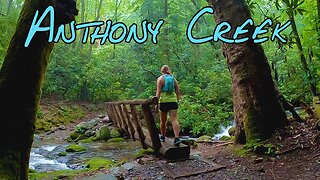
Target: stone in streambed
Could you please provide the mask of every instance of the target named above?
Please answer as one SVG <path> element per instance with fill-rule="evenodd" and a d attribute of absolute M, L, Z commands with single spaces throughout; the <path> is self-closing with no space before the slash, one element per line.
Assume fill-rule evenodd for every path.
<path fill-rule="evenodd" d="M 95 140 L 106 140 L 110 139 L 110 132 L 108 127 L 107 126 L 103 126 L 98 130 L 96 132 Z"/>
<path fill-rule="evenodd" d="M 75 131 L 79 133 L 83 134 L 88 130 L 92 128 L 98 124 L 98 120 L 96 119 L 91 119 L 90 121 L 86 122 L 82 122 L 79 124 L 75 126 Z"/>
<path fill-rule="evenodd" d="M 66 148 L 66 152 L 79 152 L 87 150 L 83 147 L 75 144 L 71 145 L 70 145 Z"/>

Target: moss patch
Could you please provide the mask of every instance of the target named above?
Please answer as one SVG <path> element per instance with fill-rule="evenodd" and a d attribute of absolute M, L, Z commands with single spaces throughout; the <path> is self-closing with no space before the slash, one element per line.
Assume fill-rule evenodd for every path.
<path fill-rule="evenodd" d="M 80 174 L 85 172 L 85 170 L 60 170 L 58 171 L 49 172 L 43 173 L 29 173 L 29 180 L 41 180 L 45 179 L 45 180 L 62 179 L 72 179 Z"/>
<path fill-rule="evenodd" d="M 40 105 L 39 109 L 37 113 L 36 129 L 36 133 L 42 132 L 46 132 L 50 131 L 52 127 L 57 127 L 61 125 L 64 125 L 72 123 L 82 118 L 84 118 L 87 113 L 87 111 L 85 107 L 80 105 L 71 104 L 60 102 L 55 102 L 55 103 L 43 105 Z"/>
<path fill-rule="evenodd" d="M 231 137 L 227 136 L 222 136 L 220 139 L 220 140 L 225 141 L 227 141 L 231 140 Z"/>
<path fill-rule="evenodd" d="M 145 155 L 153 154 L 154 152 L 154 150 L 150 148 L 146 149 L 141 149 L 137 152 L 135 156 L 137 157 L 135 158 L 140 158 L 144 156 Z"/>
<path fill-rule="evenodd" d="M 84 139 L 77 141 L 80 143 L 92 143 L 94 141 L 94 137 L 89 137 L 91 138 Z"/>
<path fill-rule="evenodd" d="M 66 152 L 79 152 L 87 150 L 83 147 L 75 144 L 71 144 L 73 145 L 69 145 L 66 149 Z"/>
<path fill-rule="evenodd" d="M 67 152 L 61 152 L 57 155 L 62 156 L 66 156 L 67 154 Z"/>
<path fill-rule="evenodd" d="M 248 143 L 241 148 L 237 149 L 236 152 L 239 156 L 245 156 L 252 152 L 257 154 L 264 155 L 274 155 L 278 148 L 271 144 L 267 143 L 259 142 L 255 142 L 257 143 Z"/>
<path fill-rule="evenodd" d="M 87 162 L 87 163 L 86 167 L 90 170 L 94 171 L 104 168 L 108 169 L 109 168 L 113 166 L 114 164 L 112 160 L 103 158 L 93 158 L 91 159 Z"/>

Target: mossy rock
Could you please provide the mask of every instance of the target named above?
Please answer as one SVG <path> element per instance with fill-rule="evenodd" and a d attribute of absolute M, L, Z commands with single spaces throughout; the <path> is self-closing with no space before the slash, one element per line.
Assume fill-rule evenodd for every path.
<path fill-rule="evenodd" d="M 74 132 L 71 132 L 69 136 L 72 140 L 76 140 L 78 138 L 80 138 L 78 137 L 82 135 L 81 134 L 73 131 Z"/>
<path fill-rule="evenodd" d="M 106 126 L 101 127 L 99 130 L 96 131 L 96 135 L 94 139 L 95 140 L 106 140 L 110 139 L 110 132 L 108 127 Z"/>
<path fill-rule="evenodd" d="M 28 172 L 31 173 L 37 173 L 37 171 L 33 169 L 31 169 L 29 168 Z"/>
<path fill-rule="evenodd" d="M 107 141 L 108 142 L 122 142 L 126 140 L 123 138 L 112 138 Z"/>
<path fill-rule="evenodd" d="M 113 166 L 114 165 L 113 161 L 109 159 L 101 158 L 95 157 L 97 158 L 93 158 L 88 161 L 86 167 L 87 168 L 90 170 L 95 171 L 103 168 L 107 169 Z"/>
<path fill-rule="evenodd" d="M 207 135 L 202 135 L 204 136 L 200 136 L 197 140 L 197 142 L 211 142 L 212 141 L 212 137 L 211 137 Z"/>
<path fill-rule="evenodd" d="M 137 152 L 135 156 L 137 157 L 135 158 L 140 158 L 146 155 L 154 154 L 154 150 L 150 148 L 146 149 L 141 149 Z"/>
<path fill-rule="evenodd" d="M 234 136 L 236 128 L 234 125 L 233 127 L 232 127 L 228 130 L 228 134 L 231 136 Z"/>
<path fill-rule="evenodd" d="M 66 152 L 79 152 L 87 150 L 83 147 L 75 144 L 71 144 L 73 145 L 69 145 L 66 149 Z"/>
<path fill-rule="evenodd" d="M 121 137 L 121 135 L 119 131 L 120 130 L 116 128 L 112 128 L 110 132 L 110 137 L 113 138 L 117 138 Z"/>
<path fill-rule="evenodd" d="M 70 136 L 68 137 L 67 137 L 66 141 L 69 142 L 73 142 L 73 141 Z"/>
<path fill-rule="evenodd" d="M 91 119 L 91 120 L 86 122 L 82 122 L 79 124 L 75 126 L 75 131 L 79 133 L 83 134 L 88 130 L 92 128 L 98 124 L 98 119 Z"/>
<path fill-rule="evenodd" d="M 92 143 L 94 141 L 94 137 L 89 137 L 91 138 L 84 139 L 77 141 L 80 143 Z"/>
<path fill-rule="evenodd" d="M 57 155 L 62 156 L 66 156 L 67 154 L 67 152 L 61 152 Z"/>
<path fill-rule="evenodd" d="M 231 140 L 231 137 L 229 136 L 223 136 L 219 139 L 222 141 L 227 141 Z"/>

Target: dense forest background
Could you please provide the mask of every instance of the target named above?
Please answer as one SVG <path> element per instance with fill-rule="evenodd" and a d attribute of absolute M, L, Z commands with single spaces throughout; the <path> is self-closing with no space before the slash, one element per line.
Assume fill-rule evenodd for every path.
<path fill-rule="evenodd" d="M 159 0 L 150 1 L 144 0 L 77 0 L 79 11 L 76 22 L 86 22 L 98 20 L 105 21 L 109 19 L 114 22 L 122 22 L 128 25 L 135 23 L 139 25 L 145 19 L 156 24 L 159 19 L 164 19 L 165 23 L 158 38 L 158 44 L 153 44 L 150 40 L 145 44 L 129 43 L 123 43 L 115 45 L 107 43 L 101 47 L 97 41 L 94 45 L 88 44 L 82 44 L 80 37 L 72 44 L 57 43 L 52 53 L 44 84 L 42 97 L 49 98 L 98 102 L 128 99 L 146 98 L 155 95 L 157 77 L 160 75 L 160 69 L 163 64 L 168 64 L 179 82 L 184 99 L 180 102 L 179 120 L 183 131 L 190 132 L 196 135 L 217 133 L 221 124 L 227 125 L 233 121 L 231 82 L 230 74 L 225 59 L 222 54 L 220 43 L 209 43 L 198 45 L 194 45 L 187 40 L 186 31 L 189 21 L 201 8 L 208 5 L 207 1 Z M 258 24 L 267 18 L 271 18 L 275 22 L 285 22 L 289 20 L 294 22 L 292 26 L 282 33 L 288 41 L 285 45 L 277 41 L 269 41 L 263 44 L 264 49 L 271 67 L 274 80 L 285 97 L 294 104 L 299 101 L 310 103 L 312 99 L 312 87 L 319 89 L 320 63 L 319 59 L 320 27 L 320 6 L 319 1 L 305 0 L 285 0 L 279 1 L 259 0 L 255 1 L 247 0 L 255 23 Z M 0 65 L 1 65 L 10 41 L 15 29 L 15 25 L 23 4 L 23 0 L 0 0 L 0 26 L 1 30 L 0 39 Z M 193 32 L 195 36 L 200 37 L 212 34 L 215 24 L 212 15 L 207 14 L 200 19 L 196 25 Z M 82 32 L 78 32 L 78 38 Z"/>

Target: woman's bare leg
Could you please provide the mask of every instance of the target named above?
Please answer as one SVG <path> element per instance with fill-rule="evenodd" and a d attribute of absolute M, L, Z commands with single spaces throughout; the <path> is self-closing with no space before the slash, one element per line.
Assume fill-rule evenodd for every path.
<path fill-rule="evenodd" d="M 170 113 L 170 118 L 172 125 L 175 137 L 179 137 L 180 127 L 178 121 L 178 115 L 177 110 L 172 110 L 168 113 Z"/>
<path fill-rule="evenodd" d="M 160 110 L 160 127 L 161 133 L 164 137 L 166 134 L 166 127 L 167 117 L 167 113 L 165 112 L 161 112 Z"/>

